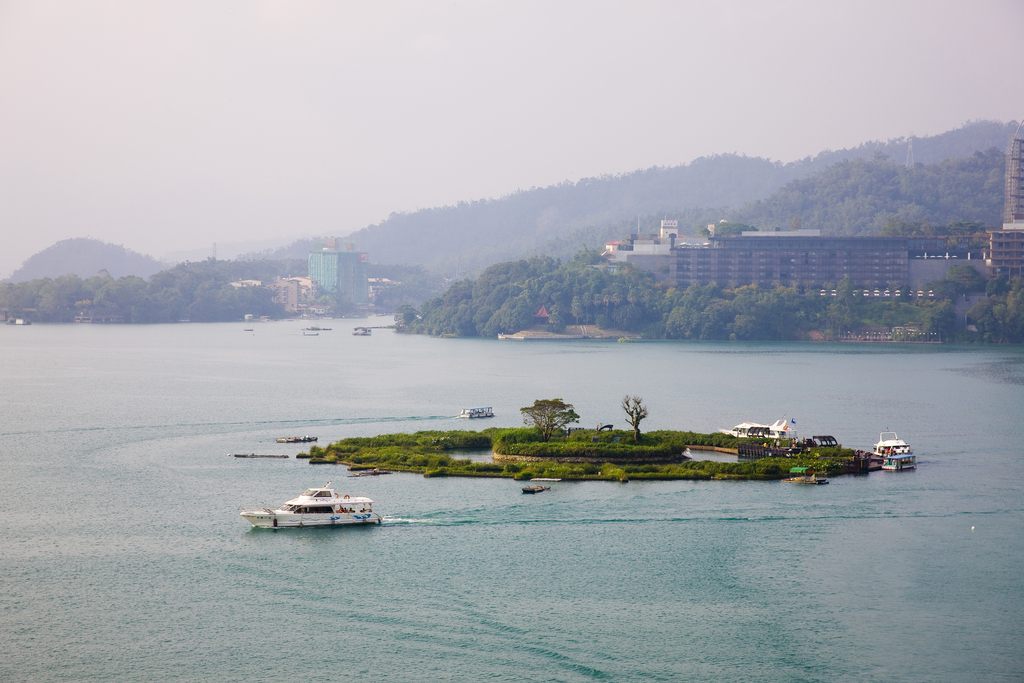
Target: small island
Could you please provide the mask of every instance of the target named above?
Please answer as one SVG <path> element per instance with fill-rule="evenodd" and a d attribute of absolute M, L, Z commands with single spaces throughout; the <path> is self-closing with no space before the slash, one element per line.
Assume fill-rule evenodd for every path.
<path fill-rule="evenodd" d="M 310 464 L 342 464 L 356 472 L 373 469 L 421 473 L 426 477 L 452 476 L 509 478 L 522 481 L 538 478 L 556 478 L 566 480 L 600 480 L 625 482 L 631 480 L 779 480 L 787 477 L 792 466 L 814 467 L 817 471 L 831 475 L 857 471 L 854 450 L 837 447 L 793 447 L 790 457 L 765 457 L 737 462 L 697 461 L 686 455 L 687 449 L 716 450 L 737 454 L 740 444 L 756 442 L 727 435 L 663 430 L 643 433 L 634 441 L 634 430 L 611 430 L 579 429 L 551 435 L 547 441 L 537 427 L 490 428 L 479 431 L 424 431 L 342 439 L 322 448 L 313 446 L 308 453 Z M 458 457 L 460 451 L 492 449 L 495 462 L 476 462 Z"/>

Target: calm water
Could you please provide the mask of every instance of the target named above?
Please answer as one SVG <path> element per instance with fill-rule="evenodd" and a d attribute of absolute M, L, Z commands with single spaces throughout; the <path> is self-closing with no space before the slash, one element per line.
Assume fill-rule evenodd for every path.
<path fill-rule="evenodd" d="M 0 523 L 0 680 L 175 680 L 834 681 L 1021 681 L 1024 668 L 1024 353 L 1021 349 L 686 343 L 523 343 L 414 337 L 378 330 L 369 338 L 348 334 L 360 321 L 334 321 L 330 332 L 303 338 L 299 323 L 201 325 L 0 327 Z M 794 417 L 802 434 L 832 434 L 847 446 L 867 448 L 886 427 L 897 430 L 919 453 L 918 471 L 835 478 L 829 487 L 797 487 L 776 482 L 555 483 L 550 493 L 526 497 L 508 480 L 425 479 L 414 474 L 349 480 L 343 467 L 314 467 L 297 460 L 244 460 L 225 457 L 232 452 L 297 453 L 303 448 L 274 443 L 276 436 L 314 434 L 323 442 L 351 435 L 466 426 L 453 416 L 469 405 L 494 405 L 497 416 L 487 426 L 517 426 L 520 406 L 558 396 L 574 404 L 584 424 L 623 423 L 617 403 L 625 393 L 643 395 L 652 413 L 644 427 L 711 431 L 743 421 Z M 374 496 L 386 523 L 374 528 L 281 531 L 253 530 L 237 515 L 241 506 L 277 504 L 329 479 L 342 489 Z"/>

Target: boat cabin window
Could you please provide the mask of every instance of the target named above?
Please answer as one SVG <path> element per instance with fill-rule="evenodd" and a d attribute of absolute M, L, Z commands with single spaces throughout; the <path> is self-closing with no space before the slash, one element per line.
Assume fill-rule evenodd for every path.
<path fill-rule="evenodd" d="M 315 497 L 331 497 L 331 495 L 330 491 L 323 490 L 316 492 Z"/>
<path fill-rule="evenodd" d="M 307 506 L 305 507 L 301 507 L 298 511 L 304 514 L 325 514 L 333 512 L 332 506 Z"/>

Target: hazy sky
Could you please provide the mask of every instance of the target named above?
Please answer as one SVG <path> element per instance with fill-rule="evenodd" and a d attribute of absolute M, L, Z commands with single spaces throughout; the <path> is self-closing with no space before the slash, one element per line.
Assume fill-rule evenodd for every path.
<path fill-rule="evenodd" d="M 355 2 L 299 0 L 99 1 L 0 0 L 0 278 L 9 275 L 25 258 L 63 238 L 91 236 L 155 255 L 251 238 L 348 233 L 400 211 L 504 195 L 517 189 L 658 165 L 676 165 L 710 153 L 736 152 L 786 161 L 875 139 L 941 133 L 973 119 L 1018 120 L 1024 116 L 1024 2 L 1017 0 L 674 2 L 522 2 Z"/>

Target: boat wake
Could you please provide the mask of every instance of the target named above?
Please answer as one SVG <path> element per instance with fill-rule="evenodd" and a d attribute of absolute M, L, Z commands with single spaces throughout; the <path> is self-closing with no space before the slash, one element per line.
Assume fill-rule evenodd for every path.
<path fill-rule="evenodd" d="M 136 432 L 150 430 L 164 430 L 183 429 L 192 430 L 206 428 L 229 428 L 236 427 L 246 430 L 263 427 L 270 428 L 278 427 L 282 428 L 292 425 L 324 426 L 408 422 L 424 422 L 456 419 L 456 415 L 429 415 L 427 416 L 396 416 L 353 418 L 322 418 L 286 420 L 275 420 L 248 422 L 208 422 L 123 426 L 101 426 L 47 430 L 47 433 L 77 433 L 86 432 L 123 431 Z M 8 432 L 0 432 L 0 436 L 13 436 L 37 433 L 28 431 L 12 431 Z"/>

